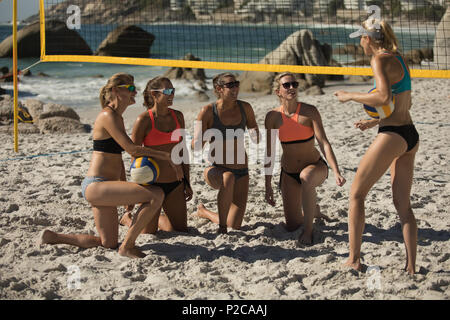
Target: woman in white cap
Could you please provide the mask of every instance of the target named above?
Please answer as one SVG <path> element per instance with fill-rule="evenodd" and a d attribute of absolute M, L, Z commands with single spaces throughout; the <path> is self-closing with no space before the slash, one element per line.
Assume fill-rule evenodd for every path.
<path fill-rule="evenodd" d="M 351 187 L 349 215 L 349 231 L 350 253 L 345 265 L 361 271 L 361 250 L 362 238 L 365 222 L 365 214 L 364 201 L 369 191 L 385 172 L 390 167 L 393 201 L 400 218 L 406 249 L 406 263 L 405 270 L 410 274 L 415 274 L 415 268 L 417 245 L 417 227 L 415 218 L 411 207 L 410 198 L 413 176 L 415 156 L 419 147 L 419 136 L 415 128 L 409 111 L 411 107 L 411 81 L 408 67 L 399 52 L 398 42 L 390 26 L 384 21 L 369 19 L 363 23 L 360 31 L 352 35 L 361 37 L 360 43 L 366 55 L 371 56 L 371 66 L 374 75 L 376 90 L 366 93 L 340 91 L 334 92 L 340 102 L 355 101 L 375 108 L 383 106 L 391 106 L 384 118 L 380 113 L 376 119 L 359 121 L 355 123 L 356 128 L 363 130 L 379 125 L 378 134 L 361 160 Z"/>

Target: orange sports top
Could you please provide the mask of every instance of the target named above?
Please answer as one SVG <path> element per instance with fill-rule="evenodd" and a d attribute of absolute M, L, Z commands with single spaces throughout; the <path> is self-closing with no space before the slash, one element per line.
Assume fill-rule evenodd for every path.
<path fill-rule="evenodd" d="M 298 123 L 298 116 L 301 108 L 301 104 L 299 101 L 295 114 L 291 117 L 287 117 L 284 112 L 284 108 L 282 104 L 278 111 L 281 113 L 283 122 L 279 129 L 279 138 L 281 143 L 299 143 L 308 141 L 314 138 L 314 131 L 312 127 L 306 126 Z"/>
<path fill-rule="evenodd" d="M 145 138 L 143 142 L 143 146 L 155 146 L 168 144 L 177 143 L 181 141 L 181 136 L 178 136 L 178 141 L 176 135 L 172 141 L 172 137 L 173 131 L 168 132 L 164 132 L 157 129 L 155 123 L 153 112 L 148 109 L 151 120 L 152 128 Z M 176 128 L 173 130 L 179 129 L 180 125 L 175 114 L 174 110 L 169 108 L 170 113 L 171 111 L 172 116 L 176 123 Z"/>

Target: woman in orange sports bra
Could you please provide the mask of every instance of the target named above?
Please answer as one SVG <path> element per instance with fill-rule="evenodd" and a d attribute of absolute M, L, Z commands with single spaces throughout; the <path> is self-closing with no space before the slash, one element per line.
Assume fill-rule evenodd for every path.
<path fill-rule="evenodd" d="M 298 83 L 292 73 L 281 73 L 274 80 L 274 92 L 279 96 L 281 107 L 268 112 L 265 119 L 265 126 L 267 133 L 267 146 L 266 155 L 271 159 L 270 163 L 266 163 L 266 200 L 270 205 L 275 206 L 273 190 L 271 184 L 275 153 L 271 146 L 272 137 L 278 129 L 278 135 L 282 146 L 283 152 L 281 159 L 280 188 L 282 196 L 287 230 L 291 232 L 303 225 L 304 229 L 298 240 L 303 244 L 312 244 L 313 226 L 313 217 L 329 219 L 321 214 L 316 199 L 316 187 L 322 184 L 328 176 L 328 166 L 314 145 L 315 137 L 322 151 L 330 165 L 334 173 L 337 185 L 341 186 L 346 182 L 340 173 L 334 153 L 330 144 L 327 139 L 319 112 L 314 106 L 303 103 L 297 101 L 298 91 Z"/>
<path fill-rule="evenodd" d="M 145 146 L 155 150 L 171 153 L 173 148 L 179 143 L 186 143 L 179 135 L 173 134 L 175 130 L 185 128 L 184 118 L 182 112 L 169 108 L 173 103 L 175 90 L 170 80 L 164 77 L 157 77 L 152 79 L 148 82 L 144 91 L 144 106 L 148 109 L 138 116 L 132 131 L 132 139 L 135 144 Z M 156 182 L 151 185 L 153 188 L 158 187 L 164 192 L 164 200 L 162 204 L 165 215 L 161 214 L 161 207 L 158 211 L 158 214 L 151 220 L 142 232 L 154 234 L 158 229 L 165 231 L 172 231 L 187 232 L 187 207 L 186 202 L 192 199 L 193 192 L 190 185 L 189 178 L 189 164 L 185 163 L 181 164 L 184 173 L 184 177 L 182 181 L 177 180 L 175 172 L 168 161 L 158 159 L 154 159 L 157 163 L 160 169 L 160 174 Z M 132 217 L 131 212 L 127 212 L 121 219 L 122 224 L 130 226 L 132 223 Z"/>
<path fill-rule="evenodd" d="M 366 55 L 371 56 L 371 64 L 377 88 L 376 92 L 366 93 L 340 91 L 334 92 L 340 102 L 353 101 L 372 106 L 381 106 L 389 103 L 395 95 L 395 109 L 388 117 L 381 119 L 361 120 L 355 123 L 356 128 L 363 130 L 379 125 L 378 134 L 361 160 L 351 187 L 350 196 L 349 221 L 349 241 L 350 253 L 345 265 L 357 270 L 362 270 L 361 257 L 362 238 L 365 222 L 365 198 L 372 187 L 390 167 L 393 201 L 400 218 L 406 250 L 406 263 L 405 270 L 411 274 L 415 274 L 415 267 L 417 247 L 417 224 L 411 207 L 410 196 L 413 179 L 415 156 L 419 147 L 419 135 L 413 123 L 410 113 L 411 103 L 411 82 L 409 70 L 398 51 L 398 41 L 391 27 L 385 21 L 371 20 L 364 21 L 359 32 L 354 36 L 361 36 L 360 43 Z"/>

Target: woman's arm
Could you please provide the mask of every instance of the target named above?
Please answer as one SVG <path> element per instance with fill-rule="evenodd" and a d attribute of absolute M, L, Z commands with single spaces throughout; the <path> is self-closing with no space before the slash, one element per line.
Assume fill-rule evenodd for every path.
<path fill-rule="evenodd" d="M 334 95 L 338 98 L 340 102 L 344 102 L 353 101 L 364 104 L 372 106 L 379 106 L 389 104 L 392 98 L 392 94 L 390 88 L 390 82 L 386 70 L 387 69 L 386 62 L 387 64 L 386 58 L 382 58 L 379 56 L 375 56 L 371 61 L 371 65 L 377 85 L 377 90 L 369 93 L 349 92 L 341 90 L 335 92 Z"/>
<path fill-rule="evenodd" d="M 266 137 L 266 150 L 264 163 L 265 185 L 265 198 L 268 203 L 273 206 L 275 205 L 275 202 L 271 183 L 275 161 L 276 144 L 275 123 L 276 112 L 270 110 L 266 115 L 265 121 Z"/>
<path fill-rule="evenodd" d="M 325 132 L 319 111 L 315 107 L 311 106 L 311 120 L 312 118 L 314 132 L 320 148 L 325 157 L 327 161 L 330 165 L 334 173 L 337 185 L 342 186 L 346 182 L 345 178 L 341 174 L 338 165 L 336 157 L 330 143 L 329 142 Z"/>
<path fill-rule="evenodd" d="M 208 128 L 212 126 L 212 104 L 204 106 L 197 116 L 194 126 L 194 134 L 191 146 L 194 151 L 201 151 L 206 141 L 203 140 L 203 136 L 205 132 Z"/>
<path fill-rule="evenodd" d="M 246 125 L 248 129 L 251 141 L 257 144 L 260 142 L 260 134 L 253 109 L 249 103 L 242 101 L 241 101 L 244 107 L 244 110 L 246 115 L 247 121 Z"/>

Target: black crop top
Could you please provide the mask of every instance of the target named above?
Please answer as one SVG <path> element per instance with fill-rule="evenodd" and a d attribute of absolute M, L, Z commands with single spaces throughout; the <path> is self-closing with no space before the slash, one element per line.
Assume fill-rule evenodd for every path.
<path fill-rule="evenodd" d="M 93 147 L 94 151 L 99 151 L 107 153 L 120 154 L 125 150 L 111 137 L 112 138 L 100 140 L 93 140 Z"/>
<path fill-rule="evenodd" d="M 226 134 L 226 129 L 231 129 L 235 130 L 237 129 L 241 129 L 245 132 L 246 123 L 247 121 L 245 111 L 240 101 L 238 99 L 237 103 L 240 109 L 241 115 L 241 121 L 239 124 L 235 125 L 224 125 L 220 120 L 217 108 L 217 104 L 215 102 L 213 105 L 213 124 L 212 128 L 218 129 L 226 140 L 228 136 Z"/>

